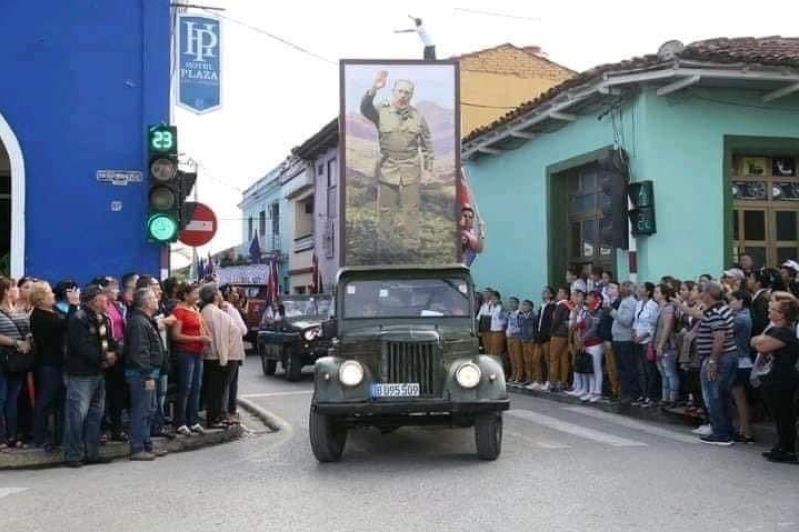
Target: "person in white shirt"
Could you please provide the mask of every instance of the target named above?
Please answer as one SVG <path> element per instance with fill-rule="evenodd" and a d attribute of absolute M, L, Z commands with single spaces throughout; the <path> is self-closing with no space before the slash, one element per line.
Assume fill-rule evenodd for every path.
<path fill-rule="evenodd" d="M 424 60 L 429 61 L 436 61 L 436 49 L 435 44 L 421 18 L 417 18 L 409 15 L 409 18 L 414 21 L 415 28 L 395 31 L 395 33 L 417 33 L 424 46 L 423 55 Z"/>
<path fill-rule="evenodd" d="M 659 305 L 653 300 L 655 287 L 652 283 L 647 282 L 640 285 L 633 326 L 633 346 L 638 375 L 642 396 L 638 398 L 638 402 L 645 406 L 651 406 L 657 399 L 657 386 L 660 381 L 660 377 L 655 362 L 656 357 L 654 351 L 648 354 L 654 335 L 659 313 Z"/>
<path fill-rule="evenodd" d="M 505 350 L 505 317 L 500 300 L 500 294 L 496 291 L 491 291 L 488 295 L 487 302 L 482 305 L 478 315 L 478 319 L 485 319 L 490 322 L 489 326 L 487 331 L 483 333 L 483 337 L 485 352 L 496 356 L 502 356 Z"/>

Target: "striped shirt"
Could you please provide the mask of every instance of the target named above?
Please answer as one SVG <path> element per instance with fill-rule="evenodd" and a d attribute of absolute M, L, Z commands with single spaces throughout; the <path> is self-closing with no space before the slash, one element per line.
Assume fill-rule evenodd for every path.
<path fill-rule="evenodd" d="M 730 309 L 726 304 L 719 303 L 704 311 L 704 315 L 702 320 L 699 325 L 696 340 L 696 346 L 697 352 L 700 358 L 704 358 L 711 355 L 713 343 L 713 333 L 719 331 L 724 331 L 724 336 L 723 353 L 733 353 L 737 351 L 737 347 L 734 334 L 734 317 Z"/>
<path fill-rule="evenodd" d="M 9 314 L 4 310 L 0 312 L 0 334 L 9 338 L 19 340 L 25 340 L 25 336 L 29 333 L 30 329 L 29 319 L 26 313 L 19 311 L 15 311 Z"/>

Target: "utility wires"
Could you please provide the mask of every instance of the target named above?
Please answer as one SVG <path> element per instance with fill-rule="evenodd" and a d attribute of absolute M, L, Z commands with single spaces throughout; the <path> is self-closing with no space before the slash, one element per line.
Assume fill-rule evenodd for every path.
<path fill-rule="evenodd" d="M 454 8 L 454 11 L 461 12 L 478 15 L 488 16 L 511 19 L 522 20 L 534 22 L 537 22 L 541 20 L 540 18 L 536 18 L 516 15 L 505 14 L 496 12 L 479 10 L 466 8 Z"/>
<path fill-rule="evenodd" d="M 338 66 L 338 63 L 334 61 L 315 53 L 292 42 L 269 31 L 240 20 L 222 14 L 218 12 L 212 12 L 206 9 L 200 9 L 212 15 L 247 28 L 255 32 L 277 41 L 293 49 L 316 59 L 332 65 Z"/>

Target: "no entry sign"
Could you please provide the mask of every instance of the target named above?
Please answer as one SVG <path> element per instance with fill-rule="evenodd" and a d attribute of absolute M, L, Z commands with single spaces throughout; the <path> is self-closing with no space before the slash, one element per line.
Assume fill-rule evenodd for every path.
<path fill-rule="evenodd" d="M 218 225 L 216 217 L 213 211 L 207 205 L 197 202 L 184 202 L 182 216 L 188 221 L 184 229 L 179 232 L 179 241 L 188 246 L 195 247 L 203 246 L 212 240 L 216 233 Z"/>

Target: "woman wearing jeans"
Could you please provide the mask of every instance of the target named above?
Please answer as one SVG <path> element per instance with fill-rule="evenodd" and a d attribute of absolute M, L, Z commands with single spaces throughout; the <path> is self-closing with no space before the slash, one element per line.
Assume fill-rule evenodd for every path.
<path fill-rule="evenodd" d="M 642 395 L 637 402 L 641 406 L 651 406 L 656 397 L 658 375 L 654 360 L 647 360 L 647 352 L 654 336 L 659 310 L 657 303 L 653 299 L 655 288 L 651 282 L 645 282 L 639 288 L 639 299 L 637 303 L 633 325 L 633 351 Z"/>
<path fill-rule="evenodd" d="M 177 321 L 172 329 L 172 338 L 178 361 L 178 374 L 177 433 L 188 437 L 192 432 L 200 434 L 205 431 L 199 422 L 199 412 L 200 386 L 202 381 L 203 353 L 205 346 L 211 343 L 211 338 L 206 334 L 201 315 L 197 307 L 199 296 L 199 286 L 182 283 L 177 290 L 177 303 L 173 313 Z"/>
<path fill-rule="evenodd" d="M 680 382 L 677 370 L 677 358 L 675 338 L 674 334 L 675 328 L 675 305 L 672 300 L 674 296 L 674 290 L 666 284 L 661 284 L 655 289 L 654 298 L 660 309 L 658 316 L 654 341 L 655 345 L 657 368 L 661 376 L 661 405 L 668 407 L 673 406 L 679 398 L 680 388 Z"/>
<path fill-rule="evenodd" d="M 753 362 L 751 355 L 750 341 L 752 336 L 753 323 L 751 313 L 751 297 L 749 293 L 741 289 L 732 293 L 729 297 L 729 306 L 733 313 L 734 319 L 734 333 L 738 350 L 738 368 L 732 390 L 733 399 L 737 408 L 739 422 L 738 429 L 735 435 L 735 440 L 743 443 L 754 444 L 754 439 L 752 433 L 747 392 L 750 388 L 750 378 Z"/>
<path fill-rule="evenodd" d="M 29 336 L 30 323 L 27 314 L 18 310 L 15 305 L 20 291 L 13 279 L 0 277 L 0 348 L 12 351 L 16 354 L 27 355 L 32 358 Z M 13 371 L 9 367 L 0 368 L 0 447 L 6 445 L 11 448 L 16 447 L 20 444 L 17 439 L 17 403 L 26 373 Z"/>

